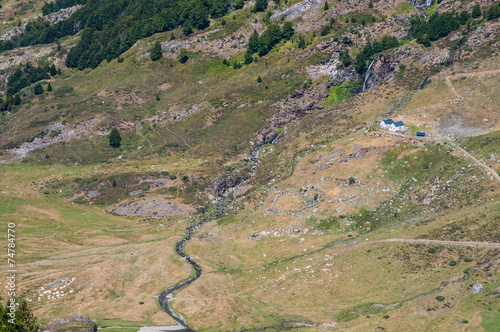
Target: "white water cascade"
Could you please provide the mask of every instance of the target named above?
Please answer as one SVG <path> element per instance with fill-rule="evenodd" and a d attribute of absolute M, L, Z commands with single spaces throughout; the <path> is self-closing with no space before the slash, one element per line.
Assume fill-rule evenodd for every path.
<path fill-rule="evenodd" d="M 432 5 L 432 0 L 425 0 L 425 5 L 429 7 L 430 6 Z"/>
<path fill-rule="evenodd" d="M 366 89 L 366 83 L 370 76 L 370 70 L 375 60 L 373 60 L 370 64 L 367 70 L 362 91 L 365 91 Z"/>

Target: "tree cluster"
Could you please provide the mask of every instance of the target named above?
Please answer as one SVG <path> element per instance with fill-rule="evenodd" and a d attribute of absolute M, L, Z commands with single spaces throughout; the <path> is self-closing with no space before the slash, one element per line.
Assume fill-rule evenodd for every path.
<path fill-rule="evenodd" d="M 435 41 L 446 36 L 451 32 L 459 29 L 461 24 L 460 16 L 452 13 L 434 13 L 427 21 L 421 18 L 413 17 L 411 21 L 412 25 L 412 35 L 417 38 L 417 42 L 429 47 L 431 41 Z"/>
<path fill-rule="evenodd" d="M 26 301 L 22 300 L 17 307 L 16 305 L 14 324 L 10 321 L 13 318 L 9 315 L 10 311 L 9 305 L 12 305 L 9 301 L 5 307 L 0 303 L 0 331 L 5 332 L 37 332 L 40 328 L 37 322 L 37 319 L 31 311 Z"/>
<path fill-rule="evenodd" d="M 488 20 L 492 20 L 498 17 L 500 17 L 500 1 L 489 6 L 487 10 L 485 11 L 485 15 L 487 19 Z"/>
<path fill-rule="evenodd" d="M 253 34 L 250 36 L 249 41 L 247 48 L 247 54 L 245 58 L 245 63 L 247 58 L 252 56 L 254 53 L 258 53 L 260 57 L 267 54 L 273 47 L 283 40 L 288 40 L 292 37 L 294 33 L 293 24 L 290 22 L 285 22 L 282 29 L 278 24 L 272 24 L 268 25 L 266 31 L 260 35 L 254 30 Z"/>
<path fill-rule="evenodd" d="M 111 61 L 130 48 L 137 40 L 148 37 L 156 33 L 168 31 L 182 25 L 185 35 L 192 33 L 195 29 L 202 30 L 209 26 L 209 17 L 216 18 L 223 16 L 231 10 L 231 0 L 160 0 L 156 1 L 144 0 L 87 0 L 86 5 L 79 9 L 70 18 L 52 25 L 44 19 L 39 19 L 28 24 L 24 33 L 9 40 L 0 42 L 0 52 L 23 46 L 51 43 L 62 37 L 75 34 L 81 31 L 81 38 L 77 45 L 72 48 L 68 54 L 66 62 L 68 67 L 83 69 L 96 67 L 104 60 Z M 60 5 L 67 1 L 61 0 Z M 241 1 L 236 2 L 241 6 Z"/>
<path fill-rule="evenodd" d="M 365 73 L 367 69 L 367 62 L 371 59 L 373 55 L 392 48 L 399 47 L 399 42 L 396 37 L 386 35 L 382 37 L 379 41 L 375 41 L 372 43 L 368 42 L 364 47 L 362 51 L 358 53 L 355 63 L 355 69 L 360 75 Z"/>

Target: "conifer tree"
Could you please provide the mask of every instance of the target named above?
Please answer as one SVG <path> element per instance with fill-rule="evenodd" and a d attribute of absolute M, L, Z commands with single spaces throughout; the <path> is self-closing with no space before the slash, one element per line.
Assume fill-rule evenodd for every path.
<path fill-rule="evenodd" d="M 113 148 L 117 148 L 120 147 L 121 143 L 121 137 L 117 129 L 115 128 L 113 128 L 108 136 L 109 141 L 109 145 Z"/>
<path fill-rule="evenodd" d="M 150 51 L 150 56 L 152 61 L 156 61 L 162 58 L 162 51 L 159 42 L 155 42 L 152 47 Z"/>

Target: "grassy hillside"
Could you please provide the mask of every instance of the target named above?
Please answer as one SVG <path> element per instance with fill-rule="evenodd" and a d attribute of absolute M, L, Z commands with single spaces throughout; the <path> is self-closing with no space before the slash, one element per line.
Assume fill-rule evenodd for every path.
<path fill-rule="evenodd" d="M 249 5 L 211 21 L 211 26 L 187 36 L 179 28 L 141 39 L 117 58 L 101 62 L 95 69 L 66 68 L 67 52 L 79 43 L 82 33 L 55 43 L 2 52 L 2 90 L 8 91 L 8 78 L 28 61 L 40 67 L 54 64 L 61 72 L 21 89 L 19 105 L 4 96 L 5 111 L 0 114 L 0 212 L 2 224 L 16 223 L 19 298 L 26 298 L 43 324 L 70 313 L 87 316 L 101 327 L 118 326 L 133 331 L 139 327 L 173 325 L 175 321 L 159 308 L 157 297 L 163 290 L 195 274 L 190 266 L 175 253 L 175 243 L 186 235 L 186 227 L 217 213 L 223 196 L 224 214 L 199 228 L 183 251 L 202 267 L 202 277 L 178 291 L 170 305 L 193 329 L 201 331 L 315 330 L 456 330 L 493 331 L 498 321 L 499 222 L 500 165 L 498 93 L 500 29 L 498 18 L 474 17 L 427 46 L 413 39 L 411 15 L 423 17 L 422 12 L 472 12 L 473 1 L 448 1 L 428 7 L 401 2 L 330 2 L 327 10 L 322 1 L 269 2 L 268 12 L 253 12 Z M 296 32 L 290 40 L 282 40 L 266 55 L 253 54 L 251 63 L 245 63 L 246 46 L 254 29 L 262 36 L 271 22 L 282 26 L 290 20 Z M 381 129 L 378 123 L 385 118 L 404 121 L 409 131 L 404 135 Z M 76 279 L 53 300 L 43 288 L 65 277 Z M 122 137 L 120 148 L 109 146 L 108 133 L 115 127 Z M 162 58 L 153 62 L 148 53 L 155 41 L 161 44 Z M 399 43 L 380 48 L 373 43 L 390 34 Z M 26 17 L 40 10 L 41 2 L 25 13 Z M 45 92 L 34 95 L 34 84 L 41 84 Z M 481 293 L 472 293 L 474 283 L 483 285 Z M 16 5 L 4 1 L 5 11 Z M 415 137 L 417 131 L 425 132 L 426 137 Z M 487 13 L 490 4 L 480 6 Z"/>

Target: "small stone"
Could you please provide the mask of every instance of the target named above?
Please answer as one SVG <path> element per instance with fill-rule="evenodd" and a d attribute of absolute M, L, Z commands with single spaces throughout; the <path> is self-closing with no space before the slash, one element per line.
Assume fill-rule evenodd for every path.
<path fill-rule="evenodd" d="M 482 284 L 477 284 L 473 285 L 472 289 L 474 294 L 476 294 L 482 291 L 483 287 Z"/>

